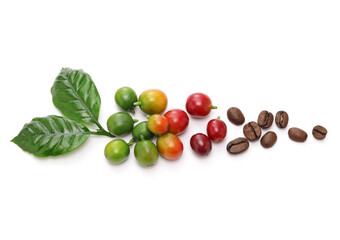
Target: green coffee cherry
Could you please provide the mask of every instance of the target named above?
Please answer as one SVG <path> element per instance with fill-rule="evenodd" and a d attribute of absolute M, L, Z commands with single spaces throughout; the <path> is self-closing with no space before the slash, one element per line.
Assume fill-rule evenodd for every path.
<path fill-rule="evenodd" d="M 158 158 L 158 153 L 157 148 L 153 142 L 149 140 L 143 140 L 136 143 L 134 150 L 134 154 L 136 158 L 140 165 L 144 166 L 148 166 L 152 165 L 156 163 Z"/>
<path fill-rule="evenodd" d="M 130 147 L 128 143 L 121 139 L 116 139 L 114 140 L 113 140 L 106 145 L 104 153 L 105 153 L 105 157 L 112 163 L 115 164 L 119 164 L 123 162 L 128 158 L 130 151 Z"/>
<path fill-rule="evenodd" d="M 107 121 L 107 126 L 110 133 L 116 136 L 122 136 L 132 131 L 133 127 L 134 127 L 134 123 L 138 121 L 138 120 L 131 119 L 133 118 L 127 113 L 123 112 L 119 112 L 110 116 L 108 120 Z"/>
<path fill-rule="evenodd" d="M 145 140 L 151 139 L 154 135 L 153 133 L 149 131 L 147 124 L 147 121 L 144 121 L 139 123 L 133 128 L 132 132 L 133 138 L 137 141 L 141 141 L 141 137 L 143 136 Z"/>
<path fill-rule="evenodd" d="M 135 105 L 134 104 L 137 100 L 137 96 L 135 92 L 132 88 L 128 87 L 122 87 L 117 90 L 115 94 L 115 101 L 120 108 L 124 110 L 133 112 L 134 114 L 134 109 Z"/>

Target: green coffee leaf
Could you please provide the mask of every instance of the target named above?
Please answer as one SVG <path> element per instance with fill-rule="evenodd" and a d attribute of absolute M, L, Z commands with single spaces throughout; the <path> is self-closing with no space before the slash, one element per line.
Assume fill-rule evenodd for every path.
<path fill-rule="evenodd" d="M 86 73 L 81 70 L 75 70 L 68 68 L 63 68 L 59 74 L 56 78 L 51 90 L 54 105 L 61 111 L 63 115 L 71 119 L 79 122 L 88 123 L 94 123 L 99 125 L 98 120 L 101 103 L 101 99 L 96 87 L 89 74 Z"/>
<path fill-rule="evenodd" d="M 63 117 L 51 115 L 46 117 L 32 119 L 30 123 L 25 124 L 21 132 L 11 141 L 16 144 L 23 150 L 33 154 L 38 157 L 56 156 L 68 153 L 78 147 L 85 142 L 91 133 L 87 127 L 81 123 Z"/>

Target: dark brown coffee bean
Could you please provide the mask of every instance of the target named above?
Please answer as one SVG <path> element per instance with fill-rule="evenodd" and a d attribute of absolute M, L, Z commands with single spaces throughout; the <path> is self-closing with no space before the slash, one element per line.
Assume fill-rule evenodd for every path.
<path fill-rule="evenodd" d="M 255 122 L 253 121 L 244 125 L 243 132 L 245 136 L 248 140 L 253 141 L 259 139 L 261 136 L 261 129 L 259 125 Z"/>
<path fill-rule="evenodd" d="M 275 119 L 276 125 L 280 128 L 285 128 L 288 124 L 289 119 L 288 114 L 284 111 L 281 111 L 277 112 Z"/>
<path fill-rule="evenodd" d="M 258 124 L 261 128 L 265 129 L 269 128 L 272 124 L 273 122 L 273 118 L 274 118 L 272 113 L 265 110 L 263 112 L 262 110 L 258 117 Z"/>
<path fill-rule="evenodd" d="M 312 133 L 313 135 L 316 139 L 321 140 L 325 138 L 327 134 L 327 129 L 322 126 L 318 125 L 314 127 Z"/>
<path fill-rule="evenodd" d="M 263 135 L 263 137 L 261 139 L 261 145 L 265 148 L 269 148 L 273 146 L 276 142 L 277 140 L 277 136 L 275 132 L 271 131 L 270 131 Z"/>
<path fill-rule="evenodd" d="M 294 127 L 289 129 L 288 134 L 291 140 L 298 142 L 302 142 L 306 141 L 308 135 L 307 134 L 304 130 L 297 128 Z"/>
<path fill-rule="evenodd" d="M 229 153 L 233 154 L 237 154 L 243 152 L 247 150 L 249 146 L 249 142 L 246 138 L 240 137 L 241 138 L 237 138 L 229 142 L 226 148 Z"/>
<path fill-rule="evenodd" d="M 230 107 L 227 112 L 227 116 L 230 122 L 236 125 L 240 125 L 244 123 L 245 119 L 245 118 L 243 114 L 240 109 L 235 107 Z"/>

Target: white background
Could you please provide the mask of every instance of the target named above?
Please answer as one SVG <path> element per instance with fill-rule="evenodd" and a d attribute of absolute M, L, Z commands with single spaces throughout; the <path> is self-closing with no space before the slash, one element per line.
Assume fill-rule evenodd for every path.
<path fill-rule="evenodd" d="M 19 239 L 208 239 L 340 239 L 340 190 L 339 131 L 339 89 L 337 85 L 340 75 L 340 1 L 287 0 L 283 1 L 176 1 L 12 1 L 0 2 L 1 133 L 0 186 L 0 239 L 8 240 Z M 85 144 L 74 152 L 57 158 L 40 159 L 24 152 L 10 141 L 31 118 L 60 113 L 51 102 L 50 87 L 62 67 L 81 68 L 91 75 L 101 95 L 102 102 L 100 121 L 105 127 L 107 118 L 118 109 L 114 101 L 114 91 L 125 85 L 133 87 L 138 94 L 149 88 L 157 88 L 166 92 L 169 100 L 168 108 L 184 108 L 187 96 L 195 91 L 209 94 L 217 108 L 204 120 L 192 120 L 186 133 L 181 136 L 185 150 L 181 158 L 173 163 L 161 158 L 154 167 L 144 168 L 138 165 L 132 153 L 125 164 L 117 166 L 109 164 L 102 153 L 110 138 L 92 135 Z M 247 121 L 256 120 L 259 112 L 265 109 L 275 112 L 286 109 L 290 117 L 289 127 L 301 127 L 310 135 L 304 144 L 292 142 L 287 135 L 288 128 L 280 131 L 274 124 L 270 129 L 278 133 L 278 143 L 271 149 L 263 149 L 259 142 L 252 143 L 248 151 L 238 156 L 229 155 L 225 149 L 227 142 L 242 135 L 242 127 L 233 126 L 226 118 L 226 110 L 233 105 L 242 109 Z M 189 139 L 195 132 L 205 132 L 207 121 L 219 115 L 228 124 L 227 140 L 215 145 L 208 158 L 197 157 L 190 148 Z M 316 141 L 310 132 L 316 124 L 324 125 L 330 131 L 324 141 Z M 139 109 L 135 116 L 141 120 L 146 119 Z"/>

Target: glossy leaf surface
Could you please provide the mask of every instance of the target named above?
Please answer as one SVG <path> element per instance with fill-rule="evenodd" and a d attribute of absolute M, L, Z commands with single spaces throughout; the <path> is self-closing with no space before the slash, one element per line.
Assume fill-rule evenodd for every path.
<path fill-rule="evenodd" d="M 93 123 L 97 124 L 98 120 L 101 103 L 101 99 L 96 87 L 89 74 L 88 74 L 81 70 L 75 70 L 68 68 L 63 68 L 59 74 L 56 78 L 51 90 L 54 105 L 61 111 L 63 115 L 73 120 L 85 123 Z"/>
<path fill-rule="evenodd" d="M 12 141 L 25 151 L 33 154 L 39 157 L 56 156 L 68 153 L 78 147 L 86 141 L 90 134 L 90 132 L 88 128 L 82 124 L 75 121 L 63 117 L 51 115 L 46 117 L 35 118 L 29 123 L 25 124 L 21 132 Z"/>

